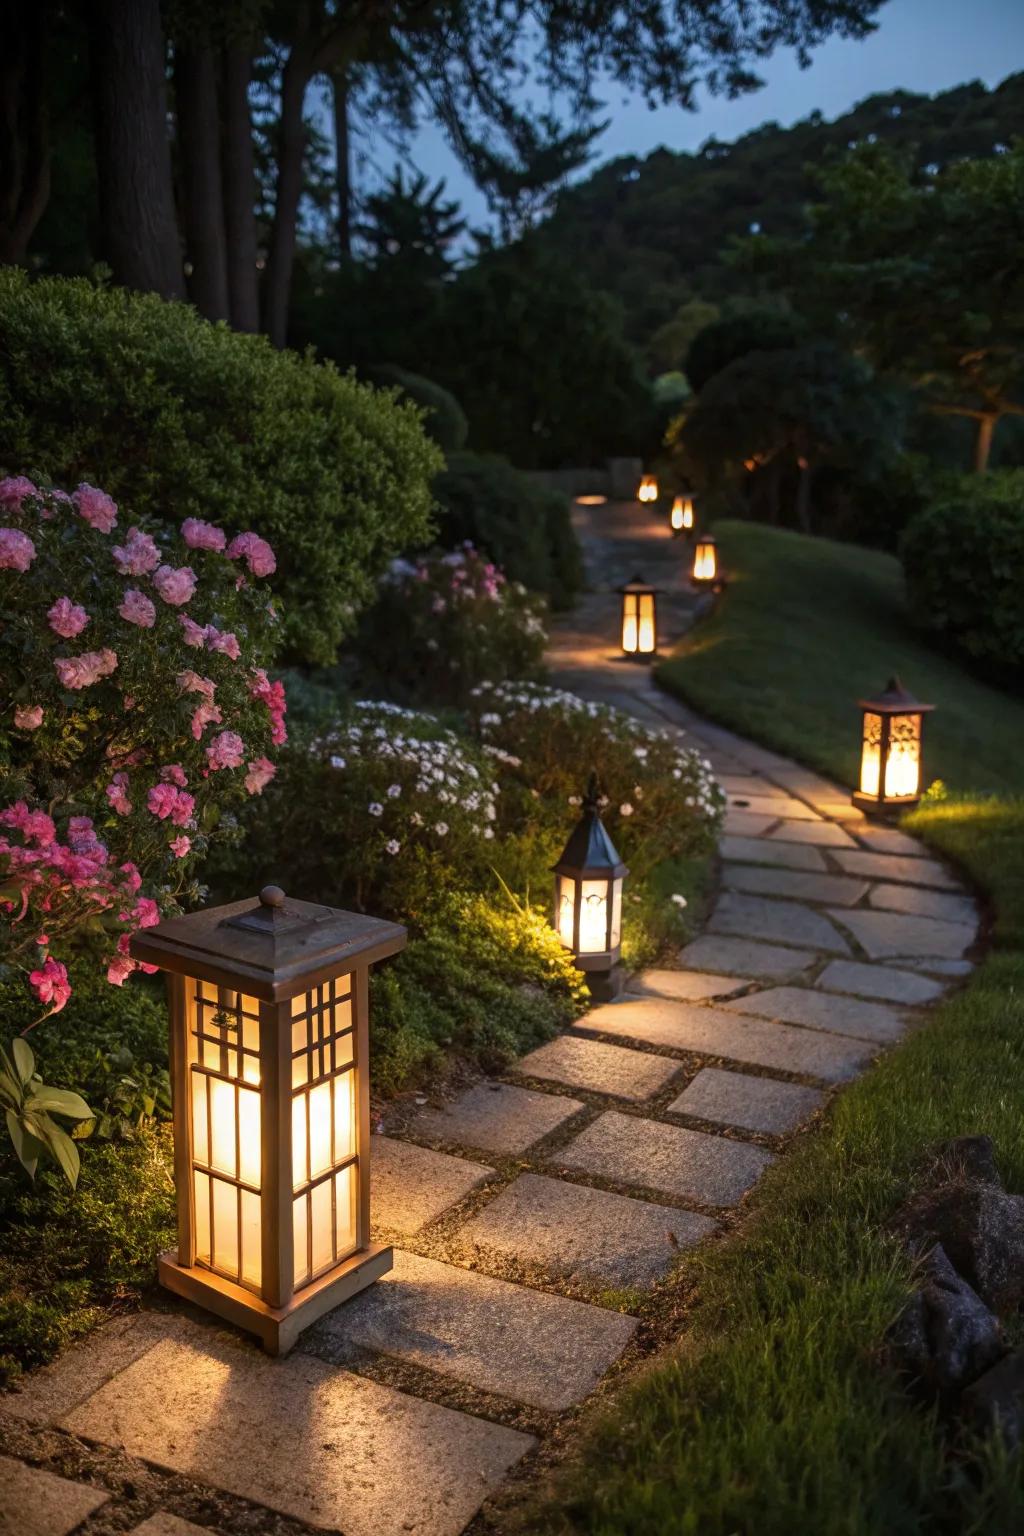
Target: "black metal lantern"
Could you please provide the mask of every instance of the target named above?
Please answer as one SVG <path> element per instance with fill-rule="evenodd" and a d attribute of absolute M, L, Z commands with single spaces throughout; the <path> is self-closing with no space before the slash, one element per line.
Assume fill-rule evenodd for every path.
<path fill-rule="evenodd" d="M 694 587 L 700 589 L 710 589 L 720 584 L 720 578 L 717 544 L 712 534 L 703 532 L 695 541 L 693 560 L 691 571 L 691 582 Z"/>
<path fill-rule="evenodd" d="M 677 495 L 673 502 L 670 515 L 670 526 L 673 534 L 677 536 L 682 533 L 691 534 L 694 528 L 694 509 L 692 496 L 686 495 Z"/>
<path fill-rule="evenodd" d="M 915 699 L 894 675 L 883 692 L 873 698 L 859 701 L 862 717 L 862 740 L 859 787 L 852 796 L 853 803 L 867 813 L 881 816 L 894 815 L 917 804 L 921 794 L 923 716 L 935 707 Z"/>
<path fill-rule="evenodd" d="M 618 589 L 622 596 L 621 627 L 621 647 L 624 654 L 636 660 L 651 656 L 656 652 L 657 640 L 656 588 L 646 583 L 640 575 L 635 575 L 630 581 Z"/>
<path fill-rule="evenodd" d="M 583 802 L 583 813 L 553 871 L 555 876 L 554 925 L 564 945 L 575 953 L 577 966 L 587 974 L 592 994 L 604 998 L 615 996 L 621 988 L 620 957 L 623 882 L 628 872 L 600 818 L 597 775 L 591 775 Z"/>

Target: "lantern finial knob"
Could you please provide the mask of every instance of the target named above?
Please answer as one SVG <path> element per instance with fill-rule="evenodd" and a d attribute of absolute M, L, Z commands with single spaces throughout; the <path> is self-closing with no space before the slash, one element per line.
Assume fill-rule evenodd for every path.
<path fill-rule="evenodd" d="M 276 885 L 270 884 L 263 887 L 259 893 L 259 901 L 262 906 L 268 908 L 279 908 L 283 906 L 286 898 L 284 890 Z"/>

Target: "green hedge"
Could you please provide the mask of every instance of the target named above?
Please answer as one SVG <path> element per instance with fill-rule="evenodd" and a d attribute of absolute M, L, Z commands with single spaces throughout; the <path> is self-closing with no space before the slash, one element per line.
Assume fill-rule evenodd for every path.
<path fill-rule="evenodd" d="M 459 453 L 450 455 L 448 465 L 433 484 L 440 518 L 439 542 L 448 548 L 468 539 L 501 567 L 509 578 L 547 595 L 555 608 L 567 607 L 582 584 L 582 560 L 565 495 L 545 488 L 500 457 Z"/>
<path fill-rule="evenodd" d="M 449 391 L 423 375 L 395 366 L 388 365 L 375 368 L 370 372 L 373 382 L 396 387 L 424 412 L 423 428 L 446 454 L 458 452 L 465 447 L 468 435 L 468 423 L 461 405 Z"/>
<path fill-rule="evenodd" d="M 900 549 L 911 607 L 922 626 L 947 639 L 972 658 L 1007 676 L 1024 671 L 1024 470 L 1009 470 L 982 476 L 964 476 L 958 488 L 915 517 L 904 531 Z"/>
<path fill-rule="evenodd" d="M 29 280 L 24 271 L 0 270 L 0 471 L 43 476 L 70 488 L 83 479 L 102 486 L 126 506 L 124 521 L 145 512 L 168 519 L 207 518 L 234 531 L 251 527 L 272 542 L 279 562 L 275 584 L 283 600 L 287 646 L 296 659 L 328 663 L 389 559 L 430 534 L 431 481 L 441 456 L 424 432 L 419 410 L 305 355 L 275 351 L 264 337 L 241 335 L 203 320 L 191 307 L 75 279 Z"/>

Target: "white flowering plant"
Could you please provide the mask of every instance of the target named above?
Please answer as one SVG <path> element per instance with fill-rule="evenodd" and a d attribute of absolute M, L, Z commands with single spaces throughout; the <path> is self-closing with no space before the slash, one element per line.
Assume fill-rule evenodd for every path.
<path fill-rule="evenodd" d="M 637 877 L 666 859 L 703 855 L 713 849 L 725 809 L 725 796 L 705 758 L 670 732 L 651 728 L 613 707 L 583 700 L 567 691 L 529 681 L 479 685 L 472 693 L 469 712 L 472 728 L 505 790 L 503 803 L 521 815 L 524 802 L 531 803 L 538 822 L 553 830 L 567 830 L 578 814 L 589 773 L 596 772 L 602 794 L 603 818 L 615 843 Z M 519 795 L 509 793 L 515 783 Z"/>
<path fill-rule="evenodd" d="M 316 893 L 317 899 L 406 918 L 457 875 L 460 884 L 483 881 L 494 844 L 499 785 L 485 754 L 433 715 L 384 702 L 361 701 L 328 728 L 294 741 L 285 757 L 281 783 L 268 790 L 268 812 L 274 828 L 274 847 L 287 851 L 287 870 L 262 865 L 258 875 L 286 877 L 293 889 Z"/>
<path fill-rule="evenodd" d="M 396 697 L 439 705 L 463 705 L 478 682 L 539 675 L 546 642 L 544 599 L 529 593 L 521 583 L 508 581 L 501 570 L 469 542 L 449 553 L 435 552 L 410 560 L 394 560 L 381 584 L 377 603 L 364 617 L 359 644 L 360 664 L 371 681 L 381 680 Z"/>

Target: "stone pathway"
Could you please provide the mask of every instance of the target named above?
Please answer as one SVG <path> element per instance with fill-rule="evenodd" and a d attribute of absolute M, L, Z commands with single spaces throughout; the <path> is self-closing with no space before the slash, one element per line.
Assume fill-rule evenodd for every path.
<path fill-rule="evenodd" d="M 789 1138 L 821 1110 L 832 1090 L 866 1069 L 881 1050 L 927 1018 L 925 1009 L 968 968 L 978 915 L 956 877 L 904 834 L 863 820 L 840 787 L 703 721 L 655 688 L 648 669 L 620 661 L 614 642 L 619 601 L 610 590 L 637 568 L 668 590 L 662 644 L 692 621 L 694 605 L 682 579 L 683 551 L 641 508 L 619 505 L 591 512 L 583 532 L 593 590 L 559 631 L 551 652 L 556 681 L 679 734 L 709 759 L 728 794 L 720 894 L 704 931 L 679 954 L 677 967 L 636 976 L 625 999 L 592 1009 L 570 1032 L 523 1057 L 501 1081 L 478 1083 L 451 1102 L 429 1104 L 374 1139 L 373 1214 L 379 1237 L 396 1243 L 394 1272 L 311 1329 L 286 1361 L 267 1360 L 250 1341 L 167 1299 L 165 1309 L 114 1321 L 0 1401 L 0 1536 L 195 1535 L 200 1529 L 286 1536 L 327 1529 L 351 1536 L 458 1536 L 519 1461 L 636 1349 L 637 1312 L 644 1290 L 668 1274 L 679 1252 L 720 1231 Z"/>

